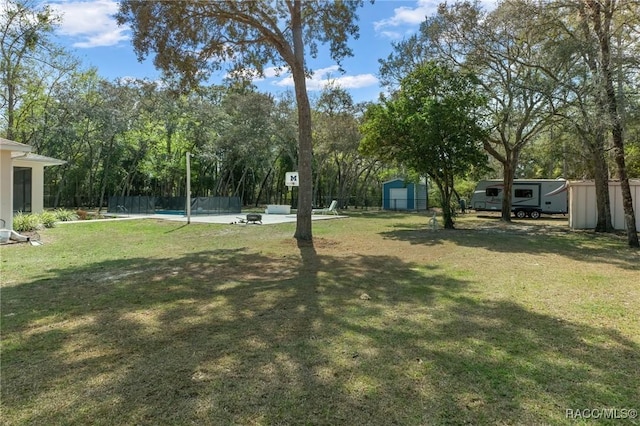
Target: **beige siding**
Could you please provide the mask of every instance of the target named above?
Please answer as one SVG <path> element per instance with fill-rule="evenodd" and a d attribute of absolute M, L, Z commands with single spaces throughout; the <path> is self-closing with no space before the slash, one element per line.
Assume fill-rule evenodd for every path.
<path fill-rule="evenodd" d="M 578 181 L 569 183 L 569 224 L 572 229 L 588 229 L 595 228 L 597 221 L 597 215 L 595 185 L 593 181 Z M 615 229 L 622 230 L 626 228 L 624 217 L 624 212 L 622 200 L 622 195 L 620 182 L 609 182 L 609 192 L 611 204 L 612 223 Z M 640 230 L 640 180 L 630 180 L 632 196 L 636 221 L 636 228 Z"/>

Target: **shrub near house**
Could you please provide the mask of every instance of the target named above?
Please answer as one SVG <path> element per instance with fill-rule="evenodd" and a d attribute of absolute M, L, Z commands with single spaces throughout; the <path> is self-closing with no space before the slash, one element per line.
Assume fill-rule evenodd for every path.
<path fill-rule="evenodd" d="M 68 210 L 58 209 L 53 211 L 46 211 L 40 214 L 24 213 L 19 213 L 14 216 L 13 221 L 13 229 L 17 232 L 30 232 L 45 228 L 53 228 L 57 222 L 77 220 L 78 218 L 75 212 Z"/>

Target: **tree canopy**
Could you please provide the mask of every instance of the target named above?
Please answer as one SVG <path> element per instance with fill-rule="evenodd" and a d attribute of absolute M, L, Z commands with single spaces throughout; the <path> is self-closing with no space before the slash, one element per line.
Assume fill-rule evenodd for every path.
<path fill-rule="evenodd" d="M 476 91 L 477 81 L 473 76 L 461 73 L 433 63 L 426 63 L 418 67 L 401 81 L 400 88 L 387 100 L 378 105 L 373 105 L 368 109 L 362 129 L 363 134 L 362 151 L 389 160 L 395 160 L 411 168 L 423 176 L 429 176 L 440 190 L 445 228 L 453 228 L 452 198 L 455 178 L 467 175 L 473 167 L 482 167 L 486 162 L 486 156 L 481 149 L 488 135 L 478 123 L 479 118 L 478 111 L 486 102 Z"/>
<path fill-rule="evenodd" d="M 153 55 L 164 75 L 159 81 L 105 80 L 95 70 L 83 71 L 76 60 L 51 41 L 57 18 L 43 5 L 32 0 L 7 0 L 0 19 L 1 52 L 0 77 L 4 83 L 0 100 L 2 135 L 33 146 L 36 153 L 64 159 L 67 164 L 45 169 L 46 206 L 102 208 L 107 195 L 142 195 L 176 197 L 185 195 L 185 152 L 194 153 L 192 183 L 193 196 L 238 196 L 244 206 L 289 201 L 284 185 L 284 172 L 298 170 L 302 179 L 297 236 L 311 238 L 309 205 L 320 206 L 336 199 L 348 206 L 379 205 L 381 181 L 407 173 L 408 157 L 398 169 L 396 157 L 412 151 L 387 148 L 366 159 L 356 148 L 373 117 L 391 123 L 400 112 L 408 116 L 413 104 L 399 104 L 399 92 L 368 108 L 365 127 L 360 128 L 367 105 L 354 103 L 346 90 L 331 85 L 316 99 L 308 99 L 304 86 L 305 56 L 317 54 L 321 43 L 328 43 L 336 60 L 350 53 L 346 38 L 356 35 L 356 4 L 337 2 L 147 2 L 130 0 L 122 3 L 121 23 L 131 23 L 139 56 Z M 610 214 L 600 201 L 608 197 L 608 180 L 640 177 L 640 99 L 638 95 L 640 38 L 640 3 L 619 0 L 587 1 L 556 0 L 543 4 L 529 0 L 505 0 L 488 13 L 469 2 L 456 2 L 441 6 L 435 15 L 427 17 L 419 33 L 396 45 L 396 52 L 382 63 L 381 76 L 394 89 L 418 84 L 407 80 L 420 65 L 429 64 L 462 74 L 472 72 L 478 79 L 481 94 L 488 100 L 474 120 L 490 132 L 483 140 L 493 170 L 456 184 L 457 191 L 472 192 L 474 179 L 504 176 L 539 178 L 596 179 L 598 230 L 610 230 Z M 294 75 L 297 89 L 277 98 L 246 83 L 217 85 L 206 80 L 211 71 L 227 68 L 233 78 L 254 77 L 271 65 Z M 624 191 L 626 223 L 634 223 L 629 193 Z M 437 109 L 452 106 L 434 104 L 424 110 L 437 117 Z M 630 246 L 635 244 L 633 226 L 628 226 Z M 390 129 L 380 126 L 374 130 L 382 134 Z M 416 149 L 418 159 L 426 155 Z"/>

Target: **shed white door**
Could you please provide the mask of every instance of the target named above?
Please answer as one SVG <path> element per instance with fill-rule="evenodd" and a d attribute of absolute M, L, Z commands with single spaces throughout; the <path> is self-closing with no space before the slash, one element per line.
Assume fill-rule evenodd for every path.
<path fill-rule="evenodd" d="M 574 229 L 587 229 L 594 228 L 597 223 L 597 206 L 595 190 L 595 184 L 592 180 L 582 182 L 571 182 L 569 188 L 569 226 Z M 611 206 L 612 223 L 615 229 L 620 230 L 626 229 L 626 223 L 624 219 L 624 209 L 622 201 L 621 185 L 620 182 L 609 182 L 609 191 Z M 635 212 L 640 211 L 640 180 L 629 180 Z M 636 213 L 636 228 L 640 230 L 640 215 Z"/>
<path fill-rule="evenodd" d="M 390 188 L 390 209 L 395 210 L 407 210 L 407 188 Z"/>

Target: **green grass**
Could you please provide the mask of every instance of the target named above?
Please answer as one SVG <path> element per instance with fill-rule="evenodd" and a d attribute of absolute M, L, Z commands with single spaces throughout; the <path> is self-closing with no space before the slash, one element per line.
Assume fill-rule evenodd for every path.
<path fill-rule="evenodd" d="M 11 425 L 26 424 L 266 424 L 575 424 L 566 417 L 566 409 L 640 408 L 640 254 L 627 249 L 624 237 L 566 230 L 566 221 L 519 221 L 508 227 L 495 220 L 459 217 L 456 231 L 428 230 L 426 215 L 351 212 L 348 219 L 314 222 L 315 245 L 299 247 L 292 238 L 294 224 L 261 226 L 184 224 L 151 220 L 101 221 L 64 225 L 41 231 L 42 247 L 19 244 L 1 247 L 2 423 Z"/>

